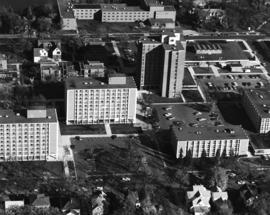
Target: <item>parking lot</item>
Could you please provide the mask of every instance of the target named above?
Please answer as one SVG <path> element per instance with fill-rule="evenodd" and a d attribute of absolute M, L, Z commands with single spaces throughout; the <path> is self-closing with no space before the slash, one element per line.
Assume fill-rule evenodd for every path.
<path fill-rule="evenodd" d="M 188 104 L 166 105 L 154 105 L 154 107 L 157 111 L 159 119 L 159 124 L 161 129 L 169 129 L 171 125 L 176 124 L 174 125 L 181 126 L 187 126 L 194 127 L 199 126 L 214 125 L 218 126 L 223 124 L 223 119 L 219 111 L 215 105 L 202 103 L 201 104 L 197 103 L 198 104 L 192 104 L 186 105 Z"/>
<path fill-rule="evenodd" d="M 223 75 L 219 77 L 209 76 L 196 76 L 197 82 L 204 91 L 205 92 L 214 92 L 218 91 L 223 92 L 237 92 L 242 88 L 247 88 L 245 89 L 254 88 L 260 88 L 264 87 L 269 84 L 268 83 L 266 79 L 265 79 L 263 75 L 255 74 L 257 75 L 249 74 L 244 74 L 240 75 Z"/>

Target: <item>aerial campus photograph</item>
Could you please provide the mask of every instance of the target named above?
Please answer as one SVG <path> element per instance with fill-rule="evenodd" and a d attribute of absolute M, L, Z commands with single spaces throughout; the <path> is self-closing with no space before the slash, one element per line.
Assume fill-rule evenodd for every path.
<path fill-rule="evenodd" d="M 270 215 L 270 0 L 0 0 L 0 215 L 219 215 Z"/>

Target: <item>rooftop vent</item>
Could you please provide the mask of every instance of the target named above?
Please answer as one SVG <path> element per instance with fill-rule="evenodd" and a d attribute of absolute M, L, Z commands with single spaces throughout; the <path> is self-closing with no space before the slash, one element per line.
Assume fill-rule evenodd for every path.
<path fill-rule="evenodd" d="M 266 109 L 264 112 L 268 114 L 270 114 L 270 109 Z"/>
<path fill-rule="evenodd" d="M 235 130 L 230 128 L 228 128 L 224 130 L 225 132 L 231 134 L 235 134 Z"/>

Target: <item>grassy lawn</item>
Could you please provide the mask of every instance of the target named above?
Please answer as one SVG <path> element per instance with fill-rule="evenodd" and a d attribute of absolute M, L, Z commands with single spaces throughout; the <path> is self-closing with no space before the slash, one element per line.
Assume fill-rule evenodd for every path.
<path fill-rule="evenodd" d="M 61 123 L 60 121 L 60 130 L 62 135 L 78 135 L 95 134 L 106 134 L 106 131 L 104 125 L 66 125 L 65 123 Z"/>
<path fill-rule="evenodd" d="M 196 84 L 189 71 L 186 67 L 184 73 L 183 86 L 188 86 L 193 85 L 191 86 L 196 86 Z"/>
<path fill-rule="evenodd" d="M 131 171 L 135 171 L 136 166 L 135 164 L 131 166 L 130 156 L 134 156 L 136 153 L 136 149 L 131 155 L 129 152 L 129 148 L 133 142 L 131 141 L 136 141 L 129 138 L 118 137 L 114 139 L 110 138 L 83 138 L 81 141 L 73 139 L 71 140 L 74 145 L 74 150 L 73 148 L 76 169 L 78 177 L 88 177 L 94 174 L 105 174 L 122 173 L 126 173 Z"/>
<path fill-rule="evenodd" d="M 94 20 L 86 20 L 88 21 L 81 20 L 77 20 L 79 32 L 80 31 L 84 30 L 87 31 L 89 33 L 101 34 L 112 33 L 117 33 L 130 32 L 134 31 L 136 32 L 134 28 L 134 27 L 138 25 L 134 22 L 130 23 L 102 23 L 98 21 Z"/>
<path fill-rule="evenodd" d="M 145 102 L 150 103 L 180 103 L 184 101 L 180 98 L 170 98 L 162 97 L 156 94 L 143 94 L 143 99 L 144 97 Z"/>
<path fill-rule="evenodd" d="M 210 67 L 202 68 L 204 67 L 193 67 L 193 69 L 196 75 L 197 74 L 213 74 L 212 68 Z"/>
<path fill-rule="evenodd" d="M 201 96 L 201 95 L 198 90 L 183 90 L 182 93 L 187 102 L 203 102 L 203 100 Z"/>
<path fill-rule="evenodd" d="M 135 127 L 131 124 L 112 124 L 110 125 L 112 132 L 112 134 L 133 134 L 141 132 L 141 129 L 137 127 Z"/>

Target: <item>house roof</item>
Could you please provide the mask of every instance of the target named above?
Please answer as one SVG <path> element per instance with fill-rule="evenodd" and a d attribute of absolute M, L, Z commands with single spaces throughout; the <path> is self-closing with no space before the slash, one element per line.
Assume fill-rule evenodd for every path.
<path fill-rule="evenodd" d="M 50 199 L 49 197 L 44 195 L 45 194 L 39 194 L 32 204 L 33 206 L 38 207 L 50 207 Z"/>
<path fill-rule="evenodd" d="M 212 192 L 212 200 L 215 201 L 219 200 L 220 199 L 224 201 L 228 200 L 228 193 L 226 192 Z"/>
<path fill-rule="evenodd" d="M 193 190 L 191 191 L 187 191 L 187 198 L 190 200 L 192 200 L 193 204 L 199 204 L 204 203 L 204 205 L 208 205 L 210 200 L 211 194 L 210 190 L 208 190 L 202 185 L 193 185 Z"/>

